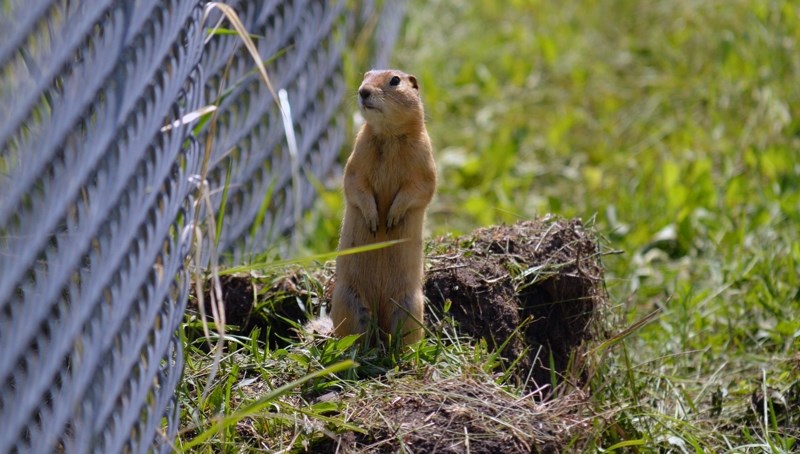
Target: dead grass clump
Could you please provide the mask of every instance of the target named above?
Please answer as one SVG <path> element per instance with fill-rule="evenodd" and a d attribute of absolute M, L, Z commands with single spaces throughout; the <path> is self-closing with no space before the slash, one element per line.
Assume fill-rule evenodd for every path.
<path fill-rule="evenodd" d="M 366 433 L 348 432 L 315 448 L 321 452 L 370 452 L 517 453 L 557 452 L 585 422 L 576 416 L 577 402 L 571 403 L 569 398 L 559 399 L 557 403 L 538 403 L 529 396 L 519 397 L 508 392 L 491 379 L 480 380 L 465 375 L 442 380 L 422 381 L 416 378 L 406 377 L 392 381 L 390 387 L 376 381 L 364 395 L 347 398 L 343 416 L 344 420 L 365 429 Z"/>

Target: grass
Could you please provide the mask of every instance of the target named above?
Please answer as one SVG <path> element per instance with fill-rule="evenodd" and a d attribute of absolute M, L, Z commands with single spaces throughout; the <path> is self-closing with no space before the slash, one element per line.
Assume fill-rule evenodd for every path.
<path fill-rule="evenodd" d="M 750 396 L 764 386 L 796 394 L 800 339 L 800 309 L 798 225 L 800 218 L 800 91 L 796 82 L 800 73 L 800 14 L 792 2 L 528 1 L 507 5 L 472 2 L 455 8 L 445 2 L 429 2 L 427 14 L 412 15 L 402 45 L 397 64 L 418 75 L 426 101 L 432 138 L 438 149 L 442 186 L 429 220 L 435 231 L 466 231 L 477 225 L 512 221 L 547 212 L 595 219 L 597 228 L 623 256 L 606 260 L 608 285 L 622 323 L 630 323 L 654 309 L 662 310 L 659 319 L 630 337 L 603 362 L 604 380 L 592 383 L 597 412 L 613 411 L 616 421 L 610 426 L 600 425 L 595 435 L 597 448 L 630 438 L 641 438 L 649 448 L 710 450 L 763 449 L 776 451 L 797 449 L 794 441 L 761 423 L 756 429 L 746 423 Z M 718 395 L 721 407 L 714 411 L 713 396 Z"/>
<path fill-rule="evenodd" d="M 395 65 L 419 77 L 440 173 L 440 186 L 427 223 L 432 234 L 467 232 L 479 226 L 531 218 L 548 212 L 592 220 L 607 244 L 625 254 L 605 258 L 606 279 L 613 306 L 612 330 L 617 333 L 656 310 L 659 315 L 607 348 L 598 349 L 595 370 L 587 386 L 580 430 L 571 435 L 566 448 L 578 451 L 755 452 L 791 452 L 799 449 L 797 429 L 800 419 L 800 123 L 800 8 L 792 1 L 596 0 L 592 1 L 430 2 L 411 1 L 408 20 L 395 53 Z M 351 358 L 363 363 L 359 368 L 311 379 L 289 391 L 260 412 L 231 425 L 193 449 L 205 452 L 229 452 L 252 449 L 303 451 L 337 433 L 356 429 L 348 418 L 357 402 L 371 402 L 388 388 L 406 389 L 408 377 L 439 377 L 478 381 L 484 389 L 493 379 L 484 366 L 491 355 L 441 329 L 408 355 L 383 359 L 376 353 L 354 357 L 345 340 L 294 342 L 272 349 L 257 338 L 231 338 L 219 372 L 206 397 L 207 355 L 201 345 L 188 341 L 186 378 L 181 395 L 184 431 L 177 444 L 185 444 L 222 415 L 235 415 L 271 389 Z M 310 254 L 330 251 L 335 245 L 341 206 L 338 188 L 331 188 L 308 219 L 313 228 L 306 247 Z M 318 400 L 333 390 L 352 400 Z M 355 91 L 362 68 L 354 68 L 349 86 Z"/>

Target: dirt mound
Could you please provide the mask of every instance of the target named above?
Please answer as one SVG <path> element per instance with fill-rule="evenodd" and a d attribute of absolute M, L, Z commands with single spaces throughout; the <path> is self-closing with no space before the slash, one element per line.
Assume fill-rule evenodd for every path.
<path fill-rule="evenodd" d="M 531 388 L 549 384 L 553 373 L 560 375 L 566 374 L 569 366 L 578 366 L 576 353 L 582 344 L 596 335 L 595 322 L 606 301 L 598 240 L 576 219 L 546 218 L 477 230 L 468 236 L 439 239 L 433 243 L 424 290 L 429 300 L 429 309 L 440 318 L 446 302 L 450 305 L 449 312 L 459 325 L 460 331 L 473 337 L 486 339 L 490 346 L 497 348 L 507 342 L 501 353 L 509 365 L 516 361 L 515 375 L 519 383 Z"/>
<path fill-rule="evenodd" d="M 582 344 L 596 335 L 596 321 L 607 301 L 597 239 L 578 219 L 548 218 L 479 229 L 467 236 L 439 238 L 430 242 L 424 291 L 429 303 L 426 309 L 427 322 L 442 318 L 446 304 L 461 333 L 474 338 L 485 338 L 491 348 L 501 347 L 506 366 L 516 364 L 513 373 L 518 383 L 534 389 L 551 383 L 552 377 L 566 374 L 570 366 L 578 366 L 576 353 Z M 267 280 L 260 280 L 248 275 L 224 276 L 222 282 L 227 324 L 238 327 L 233 331 L 246 334 L 258 326 L 273 345 L 282 345 L 297 336 L 295 327 L 304 323 L 317 306 L 330 303 L 333 268 L 325 267 L 309 272 L 297 267 Z"/>
<path fill-rule="evenodd" d="M 586 403 L 580 387 L 571 387 L 549 396 L 551 382 L 581 382 L 582 345 L 596 336 L 606 300 L 598 241 L 580 220 L 549 218 L 481 229 L 465 236 L 440 238 L 428 243 L 425 293 L 428 300 L 426 323 L 436 333 L 444 322 L 454 320 L 455 330 L 466 337 L 484 340 L 505 359 L 500 363 L 515 384 L 531 391 L 520 397 L 518 387 L 498 384 L 498 371 L 480 367 L 465 369 L 454 376 L 444 376 L 431 367 L 427 373 L 397 371 L 378 374 L 358 388 L 345 388 L 333 395 L 343 420 L 360 429 L 328 432 L 312 447 L 313 452 L 471 452 L 475 453 L 558 452 L 586 428 L 580 416 Z M 296 326 L 303 324 L 316 307 L 329 303 L 333 281 L 333 267 L 327 266 L 308 271 L 301 268 L 279 270 L 272 277 L 228 276 L 222 281 L 229 323 L 242 327 L 245 334 L 257 326 L 271 343 L 297 338 Z"/>

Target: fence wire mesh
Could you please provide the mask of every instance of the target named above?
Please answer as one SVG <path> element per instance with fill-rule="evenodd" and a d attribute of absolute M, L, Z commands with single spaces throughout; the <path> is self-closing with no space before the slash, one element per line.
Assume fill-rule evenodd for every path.
<path fill-rule="evenodd" d="M 297 141 L 296 157 L 288 152 L 279 109 L 257 74 L 238 37 L 207 33 L 220 19 L 213 13 L 204 19 L 206 2 L 182 0 L 8 0 L 2 3 L 0 53 L 0 387 L 0 452 L 169 452 L 177 429 L 174 392 L 182 371 L 182 350 L 175 332 L 185 310 L 189 281 L 186 265 L 200 214 L 196 197 L 206 144 L 212 144 L 207 181 L 215 211 L 226 205 L 219 245 L 233 263 L 291 233 L 297 225 L 296 208 L 308 209 L 315 198 L 311 179 L 320 179 L 334 168 L 343 142 L 343 116 L 338 112 L 344 94 L 342 61 L 346 37 L 354 22 L 343 1 L 229 0 L 254 38 L 275 86 L 286 91 Z M 210 104 L 218 105 L 215 130 L 202 120 L 187 124 L 177 121 Z"/>

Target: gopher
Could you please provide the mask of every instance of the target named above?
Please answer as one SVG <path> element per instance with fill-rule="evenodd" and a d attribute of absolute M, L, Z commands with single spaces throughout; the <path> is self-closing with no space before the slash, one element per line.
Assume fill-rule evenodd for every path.
<path fill-rule="evenodd" d="M 404 347 L 423 338 L 423 319 L 424 297 L 422 291 L 423 269 L 423 225 L 426 208 L 434 195 L 437 179 L 431 144 L 425 125 L 424 112 L 416 77 L 397 70 L 373 70 L 366 73 L 358 92 L 358 104 L 365 121 L 359 132 L 344 171 L 344 192 L 346 204 L 339 245 L 340 250 L 393 240 L 403 241 L 378 250 L 338 256 L 331 312 L 335 335 L 340 336 L 366 332 L 363 342 L 372 343 L 378 340 L 400 339 Z"/>

